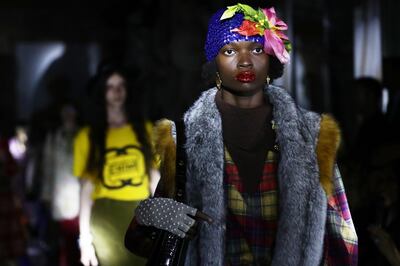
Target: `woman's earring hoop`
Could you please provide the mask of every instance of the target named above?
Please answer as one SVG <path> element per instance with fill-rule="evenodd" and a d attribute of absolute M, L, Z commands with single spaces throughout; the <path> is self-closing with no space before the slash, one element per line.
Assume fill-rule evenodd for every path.
<path fill-rule="evenodd" d="M 269 85 L 270 83 L 270 77 L 268 75 L 266 79 L 266 84 Z"/>
<path fill-rule="evenodd" d="M 216 72 L 216 86 L 218 90 L 221 90 L 222 82 L 222 81 L 218 72 Z"/>

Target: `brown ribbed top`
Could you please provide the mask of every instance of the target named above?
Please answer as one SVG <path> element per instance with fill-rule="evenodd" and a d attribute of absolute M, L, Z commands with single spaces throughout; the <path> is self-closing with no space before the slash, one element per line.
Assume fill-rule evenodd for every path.
<path fill-rule="evenodd" d="M 275 134 L 271 127 L 272 113 L 272 107 L 267 98 L 262 106 L 254 108 L 240 108 L 229 104 L 223 101 L 221 93 L 217 92 L 215 100 L 218 109 L 221 115 L 222 123 L 223 137 L 224 143 L 234 162 L 238 169 L 241 180 L 242 179 L 245 190 L 250 193 L 256 191 L 258 185 L 263 172 L 267 151 L 272 150 L 275 142 Z"/>

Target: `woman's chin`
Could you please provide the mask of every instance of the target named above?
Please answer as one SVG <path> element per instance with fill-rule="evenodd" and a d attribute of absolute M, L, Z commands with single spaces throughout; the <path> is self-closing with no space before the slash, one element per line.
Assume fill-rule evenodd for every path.
<path fill-rule="evenodd" d="M 234 95 L 239 96 L 250 96 L 254 95 L 263 90 L 264 87 L 258 86 L 254 86 L 254 84 L 248 83 L 244 83 L 239 86 L 230 88 L 228 87 L 224 87 L 223 89 Z"/>

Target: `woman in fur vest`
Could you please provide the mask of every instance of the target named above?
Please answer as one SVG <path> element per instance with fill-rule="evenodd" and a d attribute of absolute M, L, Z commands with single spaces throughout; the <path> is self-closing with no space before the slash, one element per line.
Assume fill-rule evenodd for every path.
<path fill-rule="evenodd" d="M 283 65 L 289 61 L 290 42 L 282 31 L 287 29 L 286 24 L 276 16 L 274 8 L 256 9 L 241 3 L 216 12 L 210 20 L 204 52 L 210 65 L 216 64 L 216 87 L 205 91 L 184 116 L 187 161 L 186 184 L 187 206 L 167 198 L 173 196 L 175 158 L 174 123 L 162 120 L 158 127 L 158 150 L 162 162 L 161 197 L 144 200 L 136 210 L 135 217 L 126 235 L 126 246 L 134 252 L 131 235 L 136 225 L 154 226 L 184 237 L 193 229 L 195 221 L 199 221 L 198 233 L 189 243 L 185 265 L 342 265 L 357 265 L 357 237 L 348 206 L 341 178 L 335 160 L 340 134 L 337 124 L 330 116 L 318 114 L 299 108 L 284 89 L 270 85 L 270 81 L 282 75 Z"/>

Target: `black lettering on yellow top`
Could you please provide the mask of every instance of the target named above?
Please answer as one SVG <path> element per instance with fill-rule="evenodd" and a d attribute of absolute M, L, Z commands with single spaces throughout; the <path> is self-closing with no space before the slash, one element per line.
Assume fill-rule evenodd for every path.
<path fill-rule="evenodd" d="M 127 145 L 127 146 L 116 148 L 113 147 L 106 150 L 105 157 L 105 163 L 103 173 L 103 185 L 109 189 L 118 189 L 122 188 L 126 186 L 138 186 L 142 185 L 144 178 L 146 178 L 145 164 L 144 157 L 140 148 L 140 147 L 132 145 Z"/>

